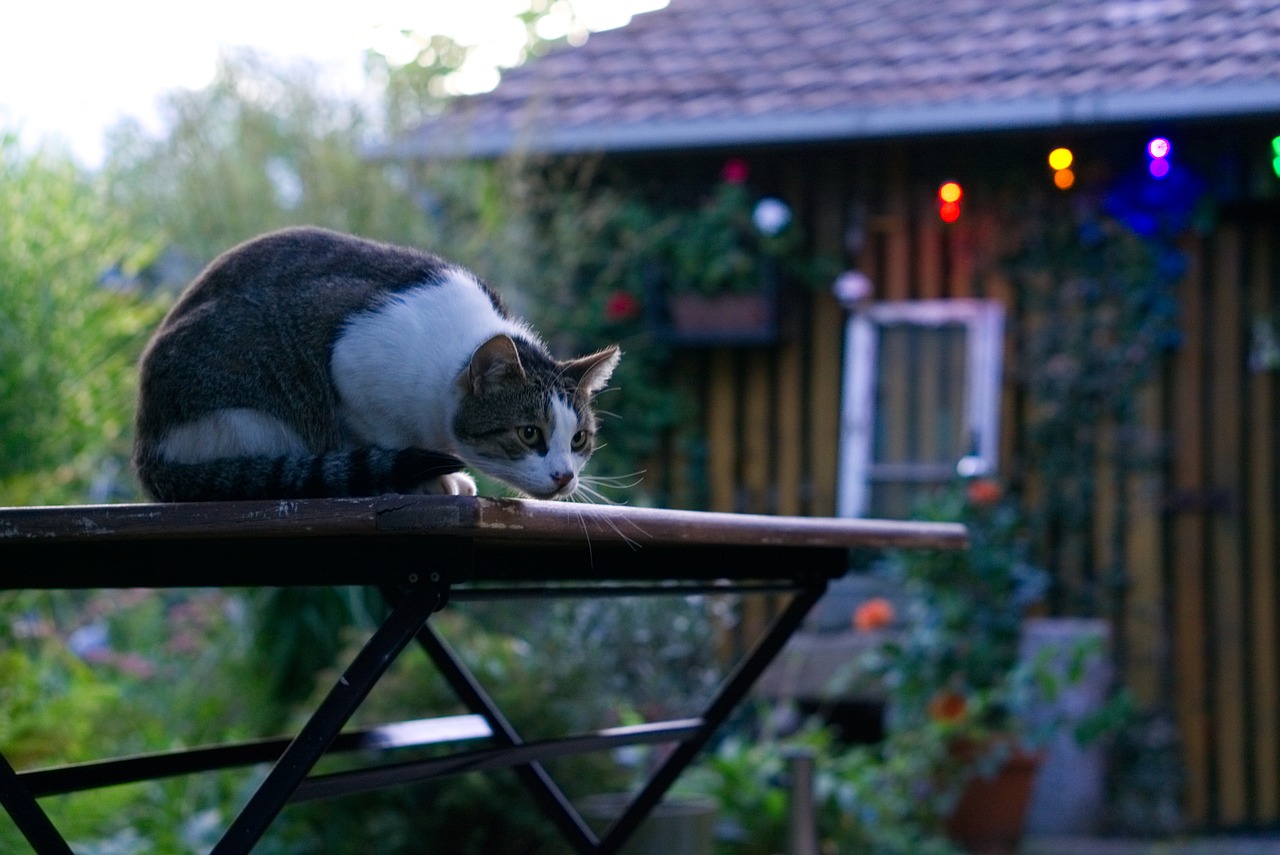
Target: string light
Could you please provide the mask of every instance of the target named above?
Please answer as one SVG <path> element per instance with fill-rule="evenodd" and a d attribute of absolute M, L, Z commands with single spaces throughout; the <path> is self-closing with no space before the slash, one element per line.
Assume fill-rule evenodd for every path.
<path fill-rule="evenodd" d="M 1056 171 L 1066 169 L 1070 167 L 1074 160 L 1074 155 L 1068 148 L 1056 148 L 1049 155 L 1048 160 L 1050 167 Z"/>
<path fill-rule="evenodd" d="M 1055 149 L 1049 154 L 1048 161 L 1050 166 L 1054 171 L 1053 180 L 1056 187 L 1063 190 L 1069 189 L 1075 183 L 1075 173 L 1069 168 L 1074 161 L 1074 154 L 1069 149 L 1061 147 Z"/>
<path fill-rule="evenodd" d="M 939 216 L 944 222 L 951 223 L 955 222 L 960 217 L 960 202 L 963 196 L 963 191 L 960 185 L 952 180 L 940 185 L 938 192 L 939 208 Z"/>
<path fill-rule="evenodd" d="M 1165 138 L 1161 137 L 1156 137 L 1149 140 L 1146 149 L 1149 158 L 1148 169 L 1152 177 L 1158 180 L 1166 177 L 1169 173 L 1171 167 L 1169 159 L 1172 151 L 1171 143 Z"/>

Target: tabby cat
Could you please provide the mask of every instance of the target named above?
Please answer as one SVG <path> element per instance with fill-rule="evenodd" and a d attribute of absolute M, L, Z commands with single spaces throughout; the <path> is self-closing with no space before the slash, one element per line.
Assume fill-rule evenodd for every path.
<path fill-rule="evenodd" d="M 537 334 L 507 311 L 498 295 L 471 273 L 434 255 L 315 228 L 293 228 L 260 236 L 224 253 L 199 274 L 166 317 L 142 356 L 134 461 L 142 486 L 158 501 L 175 501 L 375 495 L 387 492 L 475 494 L 475 481 L 462 470 L 465 465 L 494 477 L 537 499 L 564 498 L 576 492 L 581 468 L 593 452 L 597 423 L 592 400 L 607 382 L 621 355 L 616 345 L 570 361 L 555 361 Z"/>

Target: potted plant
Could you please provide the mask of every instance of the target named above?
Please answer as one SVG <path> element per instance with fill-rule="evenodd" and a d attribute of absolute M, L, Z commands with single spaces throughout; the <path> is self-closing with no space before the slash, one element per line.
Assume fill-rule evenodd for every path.
<path fill-rule="evenodd" d="M 1038 760 L 1037 746 L 1053 727 L 1050 721 L 1033 728 L 1025 712 L 1059 687 L 1038 662 L 1028 662 L 1018 655 L 1022 628 L 1028 608 L 1041 598 L 1047 587 L 1047 575 L 1027 561 L 1020 515 L 995 481 L 981 478 L 962 481 L 932 497 L 918 512 L 921 519 L 961 521 L 970 529 L 970 549 L 961 552 L 917 551 L 896 554 L 887 569 L 906 595 L 900 626 L 871 657 L 868 669 L 882 679 L 888 695 L 888 733 L 936 733 L 947 745 L 933 777 L 936 788 L 950 791 L 954 801 L 945 826 L 951 838 L 972 851 L 1011 851 L 1021 834 Z M 886 619 L 868 620 L 868 610 L 884 607 L 868 601 L 855 614 L 855 625 L 882 624 Z"/>
<path fill-rule="evenodd" d="M 720 181 L 696 208 L 660 213 L 655 231 L 652 290 L 656 292 L 653 305 L 661 310 L 656 321 L 664 338 L 678 344 L 768 344 L 777 340 L 780 278 L 799 269 L 799 234 L 788 205 L 773 197 L 755 198 L 746 185 L 746 163 L 735 159 L 727 163 Z"/>

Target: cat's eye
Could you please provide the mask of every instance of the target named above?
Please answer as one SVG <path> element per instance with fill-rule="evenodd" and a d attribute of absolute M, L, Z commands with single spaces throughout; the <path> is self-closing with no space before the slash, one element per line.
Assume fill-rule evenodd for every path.
<path fill-rule="evenodd" d="M 590 438 L 588 432 L 584 430 L 579 430 L 571 437 L 571 447 L 574 452 L 579 452 L 585 449 L 588 444 Z"/>
<path fill-rule="evenodd" d="M 517 434 L 521 442 L 527 446 L 532 447 L 538 446 L 542 439 L 542 433 L 541 429 L 533 425 L 527 425 L 517 428 Z"/>

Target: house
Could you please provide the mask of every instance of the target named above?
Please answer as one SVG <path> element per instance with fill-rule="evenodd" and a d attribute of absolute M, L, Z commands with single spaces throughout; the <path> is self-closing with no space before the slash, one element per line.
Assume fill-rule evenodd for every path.
<path fill-rule="evenodd" d="M 720 510 L 822 514 L 901 508 L 893 493 L 952 471 L 957 457 L 1019 484 L 1037 511 L 1041 545 L 1056 578 L 1056 608 L 1110 618 L 1123 679 L 1143 708 L 1176 722 L 1184 815 L 1192 828 L 1229 829 L 1280 823 L 1280 249 L 1280 3 L 1275 0 L 1177 0 L 974 3 L 963 0 L 672 0 L 669 6 L 508 72 L 495 92 L 469 98 L 386 150 L 396 159 L 491 158 L 522 151 L 557 158 L 594 154 L 637 175 L 714 175 L 729 158 L 749 165 L 752 187 L 785 200 L 804 227 L 810 250 L 841 259 L 844 303 L 829 292 L 786 291 L 778 336 L 767 346 L 691 348 L 681 353 L 678 373 L 703 391 L 708 493 L 693 498 Z M 944 372 L 948 347 L 968 353 L 963 372 Z M 991 329 L 1003 329 L 1002 346 L 973 355 Z"/>

